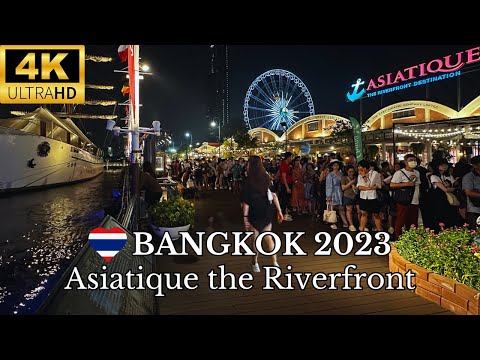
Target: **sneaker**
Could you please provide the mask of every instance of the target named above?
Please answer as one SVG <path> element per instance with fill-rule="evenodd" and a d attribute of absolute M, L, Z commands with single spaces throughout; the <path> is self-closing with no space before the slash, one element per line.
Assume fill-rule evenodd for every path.
<path fill-rule="evenodd" d="M 393 227 L 391 227 L 388 229 L 388 234 L 389 232 L 392 236 L 394 234 L 395 230 Z"/>
<path fill-rule="evenodd" d="M 335 224 L 331 224 L 330 227 L 332 229 L 337 229 L 337 225 Z"/>
<path fill-rule="evenodd" d="M 280 266 L 276 261 L 275 263 L 274 261 L 273 266 L 276 267 L 280 268 Z"/>
<path fill-rule="evenodd" d="M 343 228 L 347 228 L 350 226 L 347 224 L 343 224 Z"/>
<path fill-rule="evenodd" d="M 351 225 L 348 227 L 349 231 L 355 232 L 356 230 L 355 226 L 353 225 Z"/>
<path fill-rule="evenodd" d="M 252 271 L 256 273 L 259 273 L 260 272 L 260 268 L 258 263 L 257 263 L 253 265 L 252 263 Z"/>
<path fill-rule="evenodd" d="M 369 230 L 366 226 L 363 231 L 365 232 L 369 232 Z"/>
<path fill-rule="evenodd" d="M 287 221 L 291 221 L 294 219 L 290 216 L 292 215 L 287 214 L 285 216 L 284 214 L 284 219 L 282 220 Z"/>

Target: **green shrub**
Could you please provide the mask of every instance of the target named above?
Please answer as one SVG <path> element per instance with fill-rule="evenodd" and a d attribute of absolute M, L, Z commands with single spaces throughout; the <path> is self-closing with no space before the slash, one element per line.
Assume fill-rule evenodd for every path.
<path fill-rule="evenodd" d="M 395 244 L 398 252 L 402 257 L 416 265 L 436 273 L 453 279 L 470 287 L 480 291 L 480 236 L 477 230 L 470 230 L 466 223 L 463 227 L 447 228 L 436 234 L 432 230 L 421 227 L 417 228 L 413 227 L 403 233 Z"/>
<path fill-rule="evenodd" d="M 168 227 L 170 228 L 183 226 L 194 223 L 195 209 L 193 202 L 188 201 L 180 196 L 177 196 L 169 200 L 164 200 L 150 206 L 148 209 L 149 214 L 153 225 L 157 227 Z"/>

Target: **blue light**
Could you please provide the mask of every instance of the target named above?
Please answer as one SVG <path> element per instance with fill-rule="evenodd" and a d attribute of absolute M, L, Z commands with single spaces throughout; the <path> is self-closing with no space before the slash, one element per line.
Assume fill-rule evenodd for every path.
<path fill-rule="evenodd" d="M 120 198 L 122 194 L 120 190 L 116 189 L 113 189 L 112 192 L 112 198 L 116 199 Z"/>
<path fill-rule="evenodd" d="M 359 89 L 360 86 L 365 84 L 366 83 L 359 78 L 354 85 L 353 83 L 352 85 L 353 89 L 352 93 L 348 93 L 346 94 L 347 98 L 350 102 L 354 102 L 359 99 L 365 94 L 366 90 L 364 89 L 363 88 L 360 92 Z"/>

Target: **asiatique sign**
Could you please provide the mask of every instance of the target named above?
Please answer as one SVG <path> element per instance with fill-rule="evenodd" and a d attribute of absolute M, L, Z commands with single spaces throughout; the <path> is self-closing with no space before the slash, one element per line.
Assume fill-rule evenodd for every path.
<path fill-rule="evenodd" d="M 346 94 L 347 98 L 351 103 L 363 97 L 373 97 L 384 94 L 413 87 L 419 86 L 434 82 L 456 77 L 461 75 L 461 69 L 467 65 L 480 62 L 480 46 L 479 46 L 455 54 L 451 54 L 441 58 L 434 59 L 428 62 L 424 62 L 407 68 L 381 75 L 366 82 L 360 78 L 350 86 L 354 89 Z M 363 85 L 368 84 L 366 88 Z"/>

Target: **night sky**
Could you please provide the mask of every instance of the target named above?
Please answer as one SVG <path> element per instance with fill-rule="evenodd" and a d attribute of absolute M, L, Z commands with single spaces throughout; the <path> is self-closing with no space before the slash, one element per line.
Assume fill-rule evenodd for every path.
<path fill-rule="evenodd" d="M 254 79 L 265 71 L 275 68 L 285 69 L 297 75 L 307 86 L 313 98 L 316 113 L 331 113 L 347 117 L 352 116 L 359 117 L 359 102 L 347 104 L 345 96 L 357 78 L 368 79 L 462 51 L 479 45 L 364 45 L 296 45 L 233 45 L 229 46 L 230 96 L 231 121 L 243 122 L 243 104 L 247 89 Z M 205 119 L 207 98 L 207 79 L 209 71 L 209 44 L 201 45 L 140 45 L 141 61 L 149 64 L 153 73 L 141 81 L 140 98 L 143 105 L 140 113 L 142 126 L 149 126 L 153 120 L 160 120 L 163 128 L 173 132 L 175 146 L 188 141 L 183 134 L 188 131 L 193 131 L 193 143 L 205 140 L 209 132 L 208 124 Z M 119 90 L 126 81 L 124 74 L 114 73 L 112 69 L 121 69 L 127 63 L 120 63 L 117 53 L 118 45 L 87 45 L 87 54 L 113 56 L 114 62 L 106 64 L 87 63 L 87 82 L 115 85 L 115 90 L 98 93 L 88 89 L 86 97 L 125 100 Z M 417 88 L 394 92 L 383 96 L 363 100 L 363 120 L 367 118 L 383 106 L 406 100 L 425 99 L 425 85 Z M 430 100 L 440 102 L 457 109 L 457 79 L 448 79 L 430 84 Z M 480 71 L 462 76 L 461 95 L 461 107 L 480 94 Z M 106 133 L 104 121 L 84 120 L 83 125 L 97 145 L 102 146 Z M 104 114 L 114 112 L 121 117 L 125 115 L 122 108 L 89 108 L 88 112 L 97 111 Z M 7 105 L 0 105 L 1 116 L 5 117 Z M 480 64 L 471 69 L 480 69 Z"/>

